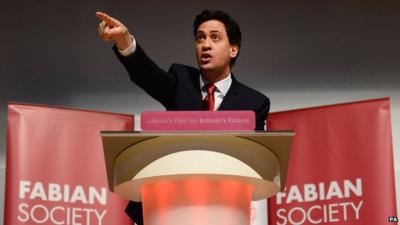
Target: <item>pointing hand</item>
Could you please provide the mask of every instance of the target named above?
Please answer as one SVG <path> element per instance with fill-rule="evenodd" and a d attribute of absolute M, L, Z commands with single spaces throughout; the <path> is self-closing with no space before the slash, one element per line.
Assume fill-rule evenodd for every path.
<path fill-rule="evenodd" d="M 131 35 L 126 27 L 126 26 L 116 19 L 102 12 L 96 12 L 96 17 L 103 21 L 99 23 L 98 28 L 99 36 L 101 40 L 106 41 L 114 41 L 116 44 L 118 48 L 122 50 L 127 48 L 131 45 L 132 41 Z"/>

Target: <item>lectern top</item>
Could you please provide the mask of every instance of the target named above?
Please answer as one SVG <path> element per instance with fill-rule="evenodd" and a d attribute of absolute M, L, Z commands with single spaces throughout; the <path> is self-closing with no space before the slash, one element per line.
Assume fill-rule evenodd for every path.
<path fill-rule="evenodd" d="M 235 132 L 206 131 L 174 132 L 125 132 L 105 131 L 101 133 L 103 142 L 109 187 L 111 191 L 123 192 L 134 189 L 139 190 L 141 183 L 165 177 L 173 178 L 198 175 L 221 177 L 221 176 L 244 177 L 254 183 L 266 182 L 270 185 L 276 182 L 276 177 L 280 178 L 280 189 L 284 188 L 291 144 L 295 132 L 289 131 L 279 131 L 259 132 L 255 131 Z M 140 192 L 133 195 L 129 195 L 130 200 L 140 198 Z M 262 198 L 262 193 L 257 195 Z M 209 153 L 215 154 L 210 157 Z M 220 157 L 219 161 L 214 159 Z"/>

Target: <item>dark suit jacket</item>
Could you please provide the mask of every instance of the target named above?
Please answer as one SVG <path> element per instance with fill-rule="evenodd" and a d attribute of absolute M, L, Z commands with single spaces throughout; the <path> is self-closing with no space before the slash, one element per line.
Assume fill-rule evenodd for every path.
<path fill-rule="evenodd" d="M 116 47 L 113 48 L 115 53 L 127 70 L 130 76 L 131 80 L 142 88 L 151 96 L 158 101 L 168 110 L 202 110 L 202 97 L 200 87 L 200 73 L 197 69 L 187 66 L 179 64 L 173 64 L 167 73 L 161 69 L 150 59 L 138 44 L 134 53 L 127 57 L 121 56 Z M 252 89 L 237 81 L 232 74 L 232 83 L 218 110 L 251 110 L 255 112 L 256 116 L 256 130 L 264 130 L 265 121 L 270 107 L 270 102 L 268 98 L 259 92 Z M 134 202 L 130 202 L 126 209 L 127 214 L 139 225 L 143 225 L 142 214 L 142 208 L 141 203 Z"/>

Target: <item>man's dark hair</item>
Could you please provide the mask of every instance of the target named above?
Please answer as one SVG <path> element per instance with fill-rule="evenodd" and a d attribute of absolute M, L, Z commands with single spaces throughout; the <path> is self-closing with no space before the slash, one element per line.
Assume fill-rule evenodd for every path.
<path fill-rule="evenodd" d="M 202 11 L 199 15 L 197 15 L 194 21 L 194 23 L 193 30 L 195 37 L 199 26 L 203 23 L 210 20 L 217 20 L 221 22 L 225 25 L 226 32 L 229 40 L 230 45 L 237 45 L 239 49 L 240 51 L 241 44 L 241 33 L 240 28 L 237 22 L 229 15 L 227 13 L 220 10 L 207 10 L 207 9 Z M 230 65 L 233 66 L 239 54 L 239 51 L 237 56 L 230 61 Z"/>

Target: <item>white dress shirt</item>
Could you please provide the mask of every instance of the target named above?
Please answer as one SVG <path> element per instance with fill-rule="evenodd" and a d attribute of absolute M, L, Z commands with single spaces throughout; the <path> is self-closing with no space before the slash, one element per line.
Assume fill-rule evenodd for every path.
<path fill-rule="evenodd" d="M 232 78 L 230 72 L 227 77 L 213 84 L 217 87 L 216 88 L 214 94 L 215 103 L 214 104 L 214 111 L 218 110 L 223 100 L 223 99 L 226 95 L 232 83 Z M 205 87 L 207 83 L 204 80 L 202 76 L 200 76 L 200 87 L 202 95 L 202 99 L 204 100 L 208 93 L 207 92 L 207 88 Z"/>
<path fill-rule="evenodd" d="M 132 41 L 131 45 L 125 49 L 122 50 L 118 48 L 118 52 L 119 51 L 121 55 L 126 57 L 134 53 L 136 49 L 136 42 L 135 38 L 131 35 Z"/>

